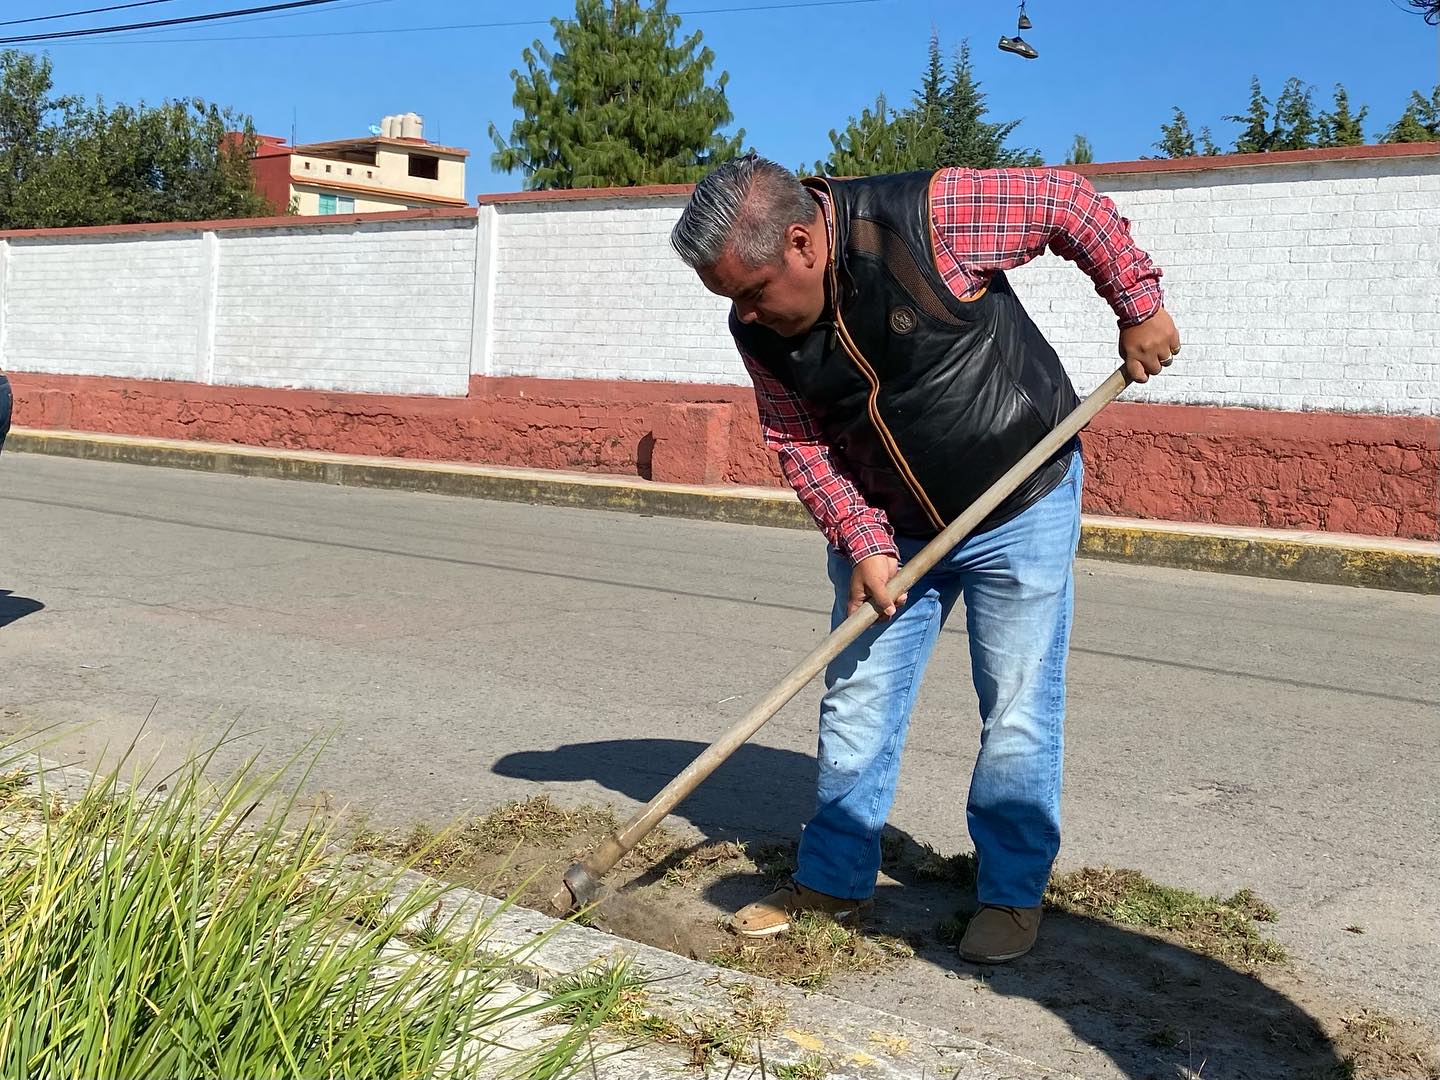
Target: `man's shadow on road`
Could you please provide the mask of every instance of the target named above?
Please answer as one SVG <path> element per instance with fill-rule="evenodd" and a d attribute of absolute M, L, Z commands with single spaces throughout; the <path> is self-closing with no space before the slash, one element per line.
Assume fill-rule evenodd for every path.
<path fill-rule="evenodd" d="M 1124 1076 L 1137 1080 L 1184 1075 L 1208 1062 L 1204 1075 L 1267 1078 L 1344 1076 L 1346 1065 L 1316 1020 L 1300 1005 L 1255 976 L 1178 945 L 1094 918 L 1048 912 L 1040 941 L 1033 953 L 1010 965 L 984 969 L 964 962 L 935 935 L 939 923 L 974 902 L 955 885 L 917 880 L 899 853 L 919 848 L 905 833 L 889 828 L 887 868 L 878 891 L 874 928 L 913 941 L 918 959 L 995 994 L 1032 1000 L 1062 1020 L 1078 1040 L 1105 1053 Z M 764 843 L 793 840 L 812 812 L 816 769 L 812 756 L 746 743 L 675 811 L 710 839 Z M 641 803 L 649 800 L 705 748 L 705 743 L 668 739 L 604 740 L 507 755 L 494 765 L 495 774 L 547 784 L 591 782 Z M 727 911 L 754 899 L 766 884 L 756 874 L 732 874 L 709 885 L 705 899 Z M 967 1031 L 959 1014 L 943 1025 L 985 1041 L 993 1026 Z"/>
<path fill-rule="evenodd" d="M 18 595 L 9 590 L 0 589 L 0 629 L 26 616 L 44 609 L 45 605 L 41 602 L 32 598 Z"/>

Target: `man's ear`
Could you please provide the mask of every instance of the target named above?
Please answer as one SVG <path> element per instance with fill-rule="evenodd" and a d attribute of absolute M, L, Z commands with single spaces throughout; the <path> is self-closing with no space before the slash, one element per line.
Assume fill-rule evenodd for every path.
<path fill-rule="evenodd" d="M 805 268 L 812 269 L 819 260 L 819 249 L 812 232 L 813 226 L 798 224 L 792 224 L 787 231 L 786 244 L 787 249 L 796 253 L 800 258 Z"/>

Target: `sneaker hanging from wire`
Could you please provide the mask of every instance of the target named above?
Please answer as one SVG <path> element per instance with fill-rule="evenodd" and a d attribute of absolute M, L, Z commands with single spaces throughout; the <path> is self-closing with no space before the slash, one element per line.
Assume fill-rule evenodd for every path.
<path fill-rule="evenodd" d="M 1001 51 L 1013 53 L 1027 59 L 1036 59 L 1039 55 L 1037 51 L 1020 37 L 1008 38 L 1002 35 L 998 46 Z"/>
<path fill-rule="evenodd" d="M 1031 21 L 1026 13 L 1025 4 L 1022 0 L 1017 27 L 1021 31 L 1032 29 L 1033 25 Z"/>

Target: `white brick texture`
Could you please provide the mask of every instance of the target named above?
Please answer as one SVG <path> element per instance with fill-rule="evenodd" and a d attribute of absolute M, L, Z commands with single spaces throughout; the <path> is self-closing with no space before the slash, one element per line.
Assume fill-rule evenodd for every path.
<path fill-rule="evenodd" d="M 496 272 L 490 359 L 491 374 L 594 379 L 639 379 L 702 383 L 745 383 L 747 378 L 726 330 L 727 302 L 708 293 L 669 247 L 668 235 L 685 202 L 683 196 L 664 199 L 504 204 L 499 215 L 499 258 Z"/>
<path fill-rule="evenodd" d="M 0 370 L 207 381 L 223 384 L 460 396 L 468 391 L 475 266 L 475 224 L 473 218 L 453 218 L 173 234 L 135 233 L 105 237 L 11 238 L 7 244 L 3 285 L 4 346 Z M 206 262 L 206 243 L 213 247 L 213 262 Z"/>
<path fill-rule="evenodd" d="M 163 235 L 140 242 L 115 238 L 9 240 L 4 285 L 4 355 L 0 357 L 0 369 L 53 373 L 159 379 L 191 379 L 196 371 L 197 321 L 203 301 L 202 238 L 198 232 L 180 236 Z"/>
<path fill-rule="evenodd" d="M 684 196 L 509 201 L 482 208 L 483 230 L 469 217 L 216 231 L 73 237 L 11 236 L 0 253 L 0 369 L 371 392 L 463 395 L 471 374 L 741 384 L 746 378 L 726 331 L 727 303 L 707 293 L 667 245 Z M 1133 235 L 1164 269 L 1167 300 L 1186 342 L 1179 364 L 1129 397 L 1157 402 L 1428 415 L 1440 414 L 1440 156 L 1242 166 L 1204 172 L 1113 175 L 1096 180 L 1132 222 Z M 1011 272 L 1016 289 L 1084 392 L 1117 365 L 1115 319 L 1080 272 L 1052 255 Z"/>
<path fill-rule="evenodd" d="M 328 227 L 265 229 L 247 233 L 221 232 L 214 335 L 214 381 L 221 384 L 328 389 L 368 392 L 462 395 L 468 390 L 475 262 L 475 231 L 473 219 L 376 223 L 345 228 Z"/>
<path fill-rule="evenodd" d="M 1127 391 L 1127 399 L 1173 403 L 1433 415 L 1440 413 L 1440 162 L 1432 157 L 1241 168 L 1194 174 L 1142 174 L 1097 180 L 1130 220 L 1134 237 L 1163 269 L 1167 303 L 1186 342 L 1177 363 L 1164 377 Z M 1072 265 L 1048 255 L 1009 275 L 1030 312 L 1058 350 L 1082 393 L 1099 383 L 1116 365 L 1115 319 Z"/>
<path fill-rule="evenodd" d="M 1165 377 L 1127 392 L 1134 401 L 1433 415 L 1440 410 L 1440 159 L 1430 157 L 1247 167 L 1205 172 L 1101 177 L 1097 183 L 1131 220 L 1134 236 L 1164 270 L 1167 301 L 1186 341 L 1181 360 Z M 685 199 L 502 203 L 492 361 L 494 374 L 699 382 L 745 382 L 725 327 L 726 304 L 707 294 L 670 251 L 667 237 Z M 1011 272 L 1011 280 L 1084 393 L 1098 384 L 1117 365 L 1115 318 L 1077 268 L 1049 255 Z"/>

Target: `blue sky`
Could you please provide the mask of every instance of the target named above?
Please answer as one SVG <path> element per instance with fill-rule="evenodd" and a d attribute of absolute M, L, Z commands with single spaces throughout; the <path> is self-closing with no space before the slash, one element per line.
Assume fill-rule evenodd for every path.
<path fill-rule="evenodd" d="M 1042 55 L 1034 62 L 997 51 L 998 37 L 1014 33 L 1018 5 L 1007 0 L 891 0 L 783 9 L 798 0 L 670 0 L 687 29 L 700 28 L 730 77 L 729 93 L 738 125 L 758 150 L 791 166 L 825 155 L 829 131 L 883 92 L 893 101 L 905 101 L 918 82 L 932 25 L 947 49 L 968 36 L 994 119 L 1024 118 L 1015 140 L 1038 147 L 1049 161 L 1061 161 L 1076 132 L 1088 135 L 1101 162 L 1147 155 L 1173 104 L 1185 109 L 1195 128 L 1208 123 L 1226 149 L 1237 127 L 1219 118 L 1245 108 L 1251 74 L 1259 75 L 1271 99 L 1292 73 L 1315 85 L 1324 102 L 1337 80 L 1372 111 L 1366 129 L 1374 134 L 1398 117 L 1412 88 L 1428 92 L 1440 77 L 1438 31 L 1390 0 L 1090 0 L 1028 0 L 1034 28 L 1023 35 Z M 273 15 L 143 36 L 151 41 L 48 44 L 60 90 L 127 101 L 199 96 L 251 113 L 260 131 L 289 136 L 293 119 L 303 142 L 359 135 L 386 113 L 414 111 L 425 116 L 427 137 L 471 149 L 469 193 L 518 190 L 523 178 L 491 171 L 489 121 L 507 131 L 513 114 L 509 73 L 534 37 L 551 40 L 547 17 L 573 13 L 573 0 L 344 0 L 303 14 Z M 69 22 L 4 28 L 10 34 L 252 6 L 223 0 L 181 0 Z M 100 5 L 69 0 L 13 0 L 5 5 L 6 20 Z M 532 20 L 535 25 L 363 34 L 354 31 Z"/>

